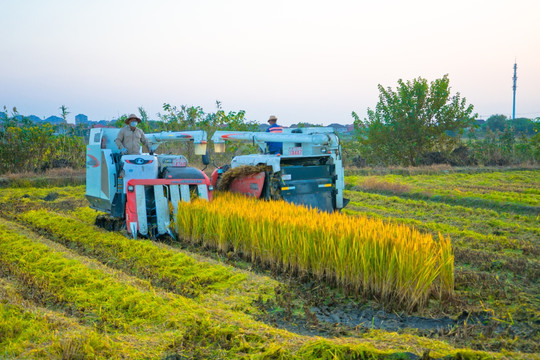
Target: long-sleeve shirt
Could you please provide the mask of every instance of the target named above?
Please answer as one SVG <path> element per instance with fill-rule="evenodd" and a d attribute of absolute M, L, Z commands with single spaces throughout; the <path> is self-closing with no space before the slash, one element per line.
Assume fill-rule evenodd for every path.
<path fill-rule="evenodd" d="M 140 154 L 140 147 L 141 143 L 144 145 L 148 146 L 148 142 L 142 130 L 138 128 L 131 130 L 130 126 L 125 126 L 119 132 L 115 142 L 119 149 L 126 148 L 129 155 L 135 155 Z"/>
<path fill-rule="evenodd" d="M 282 148 L 283 144 L 280 142 L 267 142 L 268 148 L 269 153 L 271 154 L 282 153 Z M 275 133 L 282 133 L 283 128 L 280 126 L 276 124 L 272 124 L 266 131 L 266 132 Z"/>

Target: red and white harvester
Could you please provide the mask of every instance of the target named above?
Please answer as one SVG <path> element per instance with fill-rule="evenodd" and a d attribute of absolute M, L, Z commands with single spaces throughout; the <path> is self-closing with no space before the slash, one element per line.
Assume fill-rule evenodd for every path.
<path fill-rule="evenodd" d="M 197 168 L 189 167 L 187 159 L 181 155 L 154 154 L 160 143 L 172 141 L 193 142 L 195 155 L 202 155 L 203 164 L 207 165 L 209 161 L 206 154 L 207 136 L 205 131 L 162 132 L 146 134 L 150 152 L 139 155 L 122 155 L 114 142 L 120 129 L 110 128 L 91 128 L 89 143 L 87 147 L 86 196 L 92 208 L 106 213 L 117 222 L 125 223 L 128 232 L 135 238 L 138 234 L 148 237 L 155 237 L 160 235 L 169 234 L 174 237 L 170 229 L 171 215 L 175 217 L 179 201 L 189 202 L 194 196 L 211 201 L 213 188 L 207 175 Z"/>
<path fill-rule="evenodd" d="M 215 152 L 224 152 L 226 141 L 244 141 L 251 142 L 259 148 L 259 154 L 234 156 L 230 164 L 217 168 L 211 176 L 212 185 L 219 190 L 226 190 L 264 199 L 279 199 L 328 212 L 338 211 L 347 205 L 349 200 L 343 198 L 344 178 L 340 141 L 333 128 L 325 127 L 307 127 L 305 128 L 285 128 L 282 133 L 231 131 L 216 131 L 212 137 Z M 267 143 L 281 143 L 281 153 L 269 154 L 267 147 Z"/>

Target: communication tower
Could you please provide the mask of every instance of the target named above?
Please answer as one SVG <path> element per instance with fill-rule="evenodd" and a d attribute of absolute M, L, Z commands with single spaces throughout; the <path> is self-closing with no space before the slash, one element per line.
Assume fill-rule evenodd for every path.
<path fill-rule="evenodd" d="M 513 114 L 512 118 L 514 121 L 515 117 L 515 105 L 516 91 L 517 73 L 517 63 L 515 63 L 513 69 L 514 67 L 513 84 Z"/>

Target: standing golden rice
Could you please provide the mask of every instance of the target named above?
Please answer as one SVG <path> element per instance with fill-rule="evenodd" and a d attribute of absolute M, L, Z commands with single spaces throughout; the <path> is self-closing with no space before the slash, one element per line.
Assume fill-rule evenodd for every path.
<path fill-rule="evenodd" d="M 178 205 L 177 230 L 180 237 L 225 251 L 240 252 L 271 267 L 313 275 L 320 279 L 332 282 L 349 291 L 375 297 L 385 304 L 395 304 L 409 310 L 426 303 L 431 294 L 440 297 L 452 295 L 453 290 L 453 268 L 454 258 L 450 240 L 440 235 L 438 241 L 434 241 L 431 235 L 421 233 L 415 229 L 407 226 L 364 217 L 352 217 L 339 213 L 326 213 L 281 201 L 263 201 L 229 193 L 221 193 L 210 203 L 200 200 Z"/>

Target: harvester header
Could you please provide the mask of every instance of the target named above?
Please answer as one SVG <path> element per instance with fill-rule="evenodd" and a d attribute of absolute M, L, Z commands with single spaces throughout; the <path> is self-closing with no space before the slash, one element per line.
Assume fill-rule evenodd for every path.
<path fill-rule="evenodd" d="M 332 128 L 313 127 L 307 128 L 283 129 L 283 133 L 228 131 L 218 131 L 214 133 L 211 139 L 214 143 L 215 152 L 225 152 L 225 141 L 250 141 L 259 147 L 260 154 L 244 155 L 234 157 L 229 165 L 218 168 L 212 175 L 212 185 L 219 188 L 241 193 L 251 196 L 268 199 L 283 199 L 290 202 L 320 209 L 329 212 L 343 208 L 347 201 L 343 199 L 344 177 L 339 139 Z M 268 154 L 267 147 L 268 142 L 275 143 L 281 143 L 281 152 L 277 154 Z"/>

